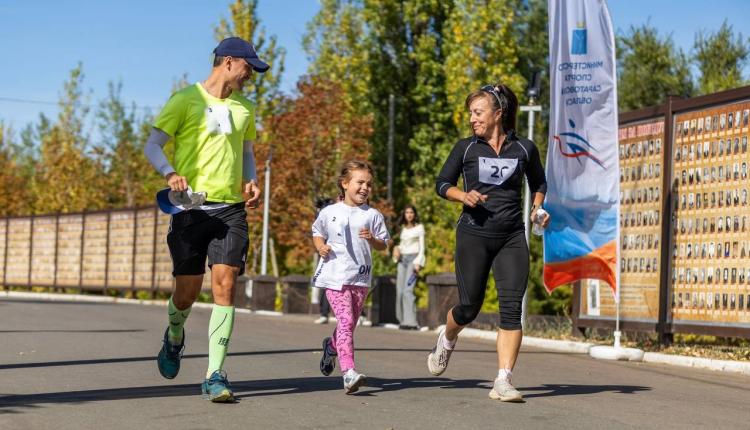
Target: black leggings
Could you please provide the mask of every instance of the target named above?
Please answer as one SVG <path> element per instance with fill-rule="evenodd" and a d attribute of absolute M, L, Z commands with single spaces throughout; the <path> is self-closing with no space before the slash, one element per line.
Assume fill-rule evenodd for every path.
<path fill-rule="evenodd" d="M 498 238 L 491 238 L 474 235 L 460 230 L 456 231 L 456 242 L 455 265 L 460 304 L 451 310 L 455 322 L 462 326 L 471 323 L 479 313 L 483 303 L 490 269 L 493 271 L 500 307 L 500 329 L 515 330 L 521 329 L 521 313 L 523 297 L 527 286 L 529 270 L 529 253 L 524 230 L 520 229 Z"/>

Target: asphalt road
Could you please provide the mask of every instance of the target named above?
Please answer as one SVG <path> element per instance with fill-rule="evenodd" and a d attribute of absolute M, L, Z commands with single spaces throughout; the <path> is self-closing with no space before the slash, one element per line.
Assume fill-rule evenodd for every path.
<path fill-rule="evenodd" d="M 661 365 L 599 361 L 583 355 L 523 349 L 514 376 L 514 383 L 525 396 L 526 404 L 508 404 L 489 400 L 488 393 L 497 368 L 493 343 L 461 338 L 447 371 L 440 377 L 432 377 L 426 370 L 426 357 L 436 334 L 359 327 L 355 333 L 357 368 L 369 376 L 368 386 L 355 395 L 344 395 L 340 373 L 325 378 L 318 372 L 320 342 L 334 327 L 314 325 L 310 316 L 279 317 L 237 314 L 226 370 L 239 401 L 234 404 L 213 404 L 200 398 L 200 386 L 207 362 L 207 339 L 208 309 L 194 309 L 187 323 L 187 348 L 179 376 L 171 381 L 161 378 L 154 363 L 166 322 L 166 310 L 164 306 L 0 300 L 0 429 L 269 429 L 308 428 L 363 429 L 463 429 L 504 428 L 523 429 L 728 428 L 750 428 L 750 377 Z"/>

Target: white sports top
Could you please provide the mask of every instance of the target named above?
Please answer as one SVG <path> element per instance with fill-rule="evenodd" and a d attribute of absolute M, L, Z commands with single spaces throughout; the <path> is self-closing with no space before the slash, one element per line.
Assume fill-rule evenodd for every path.
<path fill-rule="evenodd" d="M 321 258 L 312 280 L 315 287 L 339 290 L 345 285 L 369 287 L 371 282 L 372 274 L 372 259 L 370 245 L 365 239 L 359 238 L 359 231 L 363 228 L 368 228 L 374 237 L 387 242 L 390 238 L 382 213 L 365 204 L 353 207 L 340 202 L 323 208 L 312 226 L 312 235 L 322 237 L 332 249 L 326 258 Z"/>

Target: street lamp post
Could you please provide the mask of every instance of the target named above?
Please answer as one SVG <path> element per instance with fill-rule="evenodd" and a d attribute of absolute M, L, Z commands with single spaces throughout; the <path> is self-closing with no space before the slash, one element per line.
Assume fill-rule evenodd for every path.
<path fill-rule="evenodd" d="M 265 164 L 265 176 L 264 191 L 263 218 L 262 239 L 261 262 L 261 275 L 267 275 L 267 262 L 269 230 L 269 216 L 270 194 L 270 184 L 271 168 L 272 152 L 270 152 Z"/>
<path fill-rule="evenodd" d="M 529 98 L 528 105 L 519 107 L 522 112 L 528 112 L 527 135 L 528 139 L 533 141 L 534 133 L 535 112 L 541 112 L 541 106 L 535 105 L 535 99 L 539 96 L 540 88 L 540 81 L 541 77 L 540 72 L 536 71 L 532 73 L 527 90 L 527 95 Z M 526 241 L 529 245 L 531 227 L 530 218 L 530 211 L 531 201 L 530 190 L 528 185 L 528 181 L 524 179 L 525 188 L 524 197 L 523 215 L 524 219 Z M 522 326 L 525 327 L 527 318 L 527 302 L 528 288 L 523 297 L 522 306 Z"/>

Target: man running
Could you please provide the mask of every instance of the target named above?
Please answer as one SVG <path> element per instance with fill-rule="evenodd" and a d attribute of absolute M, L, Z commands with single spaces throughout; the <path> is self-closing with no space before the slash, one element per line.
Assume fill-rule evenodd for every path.
<path fill-rule="evenodd" d="M 168 324 L 157 359 L 158 369 L 163 377 L 171 379 L 177 376 L 185 343 L 184 324 L 200 291 L 205 272 L 206 258 L 211 269 L 211 285 L 214 303 L 209 325 L 209 363 L 202 389 L 203 396 L 213 402 L 230 402 L 234 400 L 223 366 L 232 331 L 234 316 L 233 298 L 236 279 L 244 270 L 249 241 L 245 208 L 257 208 L 260 194 L 257 184 L 252 142 L 256 137 L 255 106 L 239 93 L 254 71 L 262 73 L 268 70 L 269 65 L 260 60 L 252 44 L 237 37 L 223 39 L 214 50 L 213 68 L 208 78 L 173 94 L 153 124 L 153 129 L 144 150 L 151 163 L 166 180 L 170 189 L 175 192 L 190 190 L 206 193 L 206 201 L 201 206 L 172 215 L 167 241 L 173 263 L 173 275 L 176 279 L 175 289 L 168 303 Z M 171 136 L 175 141 L 174 168 L 167 160 L 162 149 Z"/>

